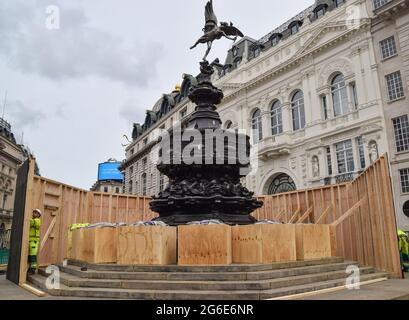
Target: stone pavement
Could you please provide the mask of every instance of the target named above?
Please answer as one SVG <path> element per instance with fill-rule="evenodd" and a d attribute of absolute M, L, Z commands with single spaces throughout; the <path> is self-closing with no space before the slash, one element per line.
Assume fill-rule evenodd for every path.
<path fill-rule="evenodd" d="M 373 284 L 363 286 L 358 290 L 345 290 L 301 298 L 297 300 L 409 300 L 409 278 L 404 280 L 394 279 L 389 280 Z M 48 296 L 41 298 L 36 296 L 7 280 L 3 273 L 0 277 L 0 300 L 71 300 L 79 298 L 56 297 Z"/>
<path fill-rule="evenodd" d="M 403 280 L 399 279 L 392 279 L 372 284 L 361 286 L 360 290 L 345 290 L 305 297 L 296 300 L 409 300 L 409 278 Z"/>
<path fill-rule="evenodd" d="M 5 274 L 0 274 L 0 300 L 84 300 L 79 298 L 55 297 L 47 295 L 46 297 L 38 297 L 35 295 L 22 288 L 7 280 Z M 85 299 L 86 301 L 90 299 Z"/>

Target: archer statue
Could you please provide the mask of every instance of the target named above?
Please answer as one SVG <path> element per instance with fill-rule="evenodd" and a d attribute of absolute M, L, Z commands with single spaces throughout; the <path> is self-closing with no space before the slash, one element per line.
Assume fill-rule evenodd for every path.
<path fill-rule="evenodd" d="M 243 33 L 238 29 L 234 27 L 232 23 L 221 22 L 219 27 L 217 18 L 214 12 L 213 7 L 212 0 L 207 2 L 205 10 L 205 27 L 203 28 L 204 34 L 190 49 L 194 49 L 198 44 L 203 43 L 207 43 L 208 48 L 204 57 L 203 60 L 206 61 L 206 59 L 211 50 L 213 41 L 221 39 L 223 36 L 230 40 L 236 41 L 238 36 L 243 37 Z"/>

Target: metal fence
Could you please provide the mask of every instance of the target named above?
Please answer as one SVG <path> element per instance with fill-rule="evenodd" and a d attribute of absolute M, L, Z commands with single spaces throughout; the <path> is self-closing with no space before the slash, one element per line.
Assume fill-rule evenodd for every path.
<path fill-rule="evenodd" d="M 9 252 L 10 238 L 10 230 L 0 230 L 0 265 L 3 265 L 8 263 Z"/>

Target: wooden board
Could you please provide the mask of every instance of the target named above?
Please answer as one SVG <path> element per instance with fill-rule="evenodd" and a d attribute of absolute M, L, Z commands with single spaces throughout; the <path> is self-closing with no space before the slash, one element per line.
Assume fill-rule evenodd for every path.
<path fill-rule="evenodd" d="M 117 228 L 84 228 L 84 229 L 73 230 L 72 241 L 72 258 L 76 260 L 85 261 L 91 263 L 117 263 Z"/>
<path fill-rule="evenodd" d="M 231 227 L 227 225 L 187 225 L 178 227 L 178 265 L 228 265 L 232 263 L 232 246 Z"/>
<path fill-rule="evenodd" d="M 266 264 L 276 262 L 294 261 L 297 259 L 296 252 L 296 246 L 295 225 L 291 224 L 278 224 L 276 225 L 260 225 L 236 226 L 232 228 L 232 257 L 233 263 L 260 264 Z"/>
<path fill-rule="evenodd" d="M 117 258 L 118 264 L 133 265 L 167 265 L 176 264 L 176 236 L 177 229 L 174 227 L 148 226 L 139 226 L 137 227 L 124 227 L 118 228 L 118 253 Z"/>
<path fill-rule="evenodd" d="M 333 253 L 332 252 L 330 226 L 321 224 L 322 225 L 306 224 L 300 224 L 296 226 L 296 240 L 297 260 L 304 260 L 317 259 L 331 257 Z"/>

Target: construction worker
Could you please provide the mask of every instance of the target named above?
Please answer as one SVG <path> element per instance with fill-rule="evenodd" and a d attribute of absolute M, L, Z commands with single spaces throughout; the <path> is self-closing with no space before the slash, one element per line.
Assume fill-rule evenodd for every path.
<path fill-rule="evenodd" d="M 35 274 L 38 267 L 37 260 L 37 256 L 39 251 L 40 239 L 41 216 L 42 214 L 39 209 L 35 209 L 32 215 L 32 219 L 30 219 L 29 242 L 29 254 L 28 258 L 29 266 L 29 274 Z"/>
<path fill-rule="evenodd" d="M 402 269 L 405 273 L 409 271 L 409 239 L 406 233 L 398 228 L 398 233 L 399 249 L 401 257 Z"/>

